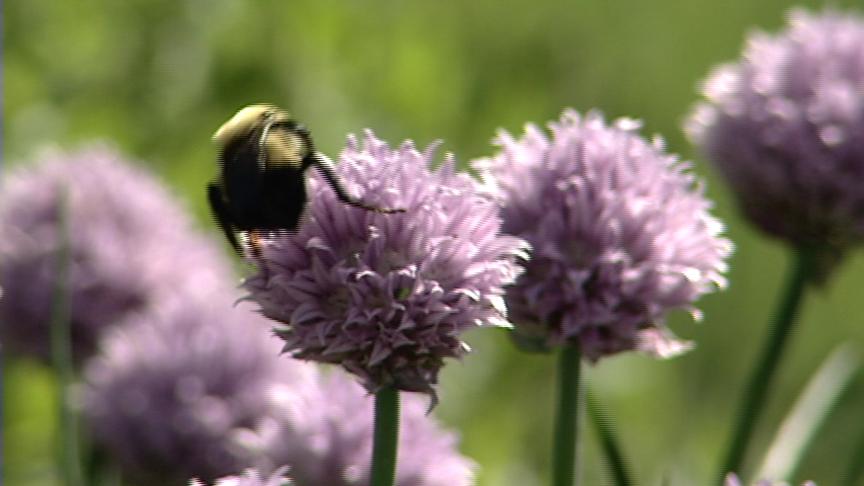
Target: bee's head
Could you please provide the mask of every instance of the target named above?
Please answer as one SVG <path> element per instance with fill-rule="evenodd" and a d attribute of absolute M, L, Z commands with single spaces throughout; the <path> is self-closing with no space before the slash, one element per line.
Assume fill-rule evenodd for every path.
<path fill-rule="evenodd" d="M 213 136 L 213 140 L 222 147 L 225 147 L 238 138 L 247 137 L 255 130 L 276 123 L 286 122 L 291 120 L 289 113 L 273 105 L 267 104 L 255 104 L 244 107 L 240 110 L 217 130 Z"/>

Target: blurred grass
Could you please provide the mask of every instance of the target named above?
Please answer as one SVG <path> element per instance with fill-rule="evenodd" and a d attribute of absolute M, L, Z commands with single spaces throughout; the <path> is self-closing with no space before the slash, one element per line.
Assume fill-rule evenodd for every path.
<path fill-rule="evenodd" d="M 215 236 L 203 198 L 204 183 L 215 174 L 215 154 L 209 139 L 214 129 L 240 106 L 266 100 L 288 108 L 310 127 L 321 150 L 336 156 L 347 133 L 370 127 L 393 144 L 410 137 L 423 146 L 438 138 L 462 162 L 491 152 L 489 141 L 499 127 L 518 132 L 527 120 L 543 124 L 569 106 L 582 110 L 600 107 L 609 117 L 630 116 L 645 120 L 645 134 L 662 133 L 671 151 L 695 158 L 679 127 L 696 96 L 696 86 L 714 64 L 738 57 L 745 33 L 756 26 L 775 31 L 792 2 L 775 0 L 613 2 L 521 1 L 430 2 L 354 1 L 241 2 L 234 0 L 81 0 L 77 2 L 12 1 L 4 4 L 4 160 L 13 165 L 27 162 L 45 145 L 72 147 L 93 139 L 109 140 L 162 175 Z M 738 248 L 731 263 L 730 290 L 702 300 L 706 322 L 693 325 L 686 316 L 673 316 L 671 324 L 678 334 L 698 342 L 697 351 L 665 363 L 638 356 L 615 357 L 587 370 L 588 378 L 615 421 L 639 484 L 703 484 L 715 468 L 746 373 L 753 361 L 789 260 L 782 246 L 761 236 L 740 219 L 723 184 L 698 160 L 695 170 L 709 179 L 709 191 Z M 554 359 L 516 353 L 502 332 L 480 331 L 468 335 L 476 353 L 444 369 L 441 416 L 463 433 L 463 451 L 481 463 L 481 485 L 543 485 L 549 460 Z M 837 342 L 864 340 L 864 321 L 859 294 L 864 282 L 864 261 L 854 253 L 827 289 L 808 298 L 755 449 L 760 451 L 808 376 Z M 35 364 L 5 362 L 3 443 L 6 480 L 10 485 L 50 485 L 51 375 Z M 853 384 L 799 470 L 822 484 L 836 484 L 855 439 L 848 430 L 860 428 L 864 383 Z M 589 432 L 585 436 L 585 484 L 603 484 L 603 466 Z M 856 5 L 851 1 L 833 1 L 835 7 Z"/>

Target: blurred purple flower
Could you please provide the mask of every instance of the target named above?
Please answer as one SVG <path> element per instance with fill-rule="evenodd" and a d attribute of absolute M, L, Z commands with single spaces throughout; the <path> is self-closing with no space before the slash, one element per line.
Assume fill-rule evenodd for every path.
<path fill-rule="evenodd" d="M 0 191 L 0 283 L 5 296 L 0 302 L 0 335 L 5 346 L 17 353 L 30 354 L 46 359 L 49 355 L 49 326 L 52 298 L 55 291 L 57 256 L 60 244 L 58 195 L 64 192 L 67 202 L 68 241 L 71 258 L 69 273 L 71 305 L 71 333 L 73 353 L 78 362 L 94 352 L 101 331 L 167 295 L 195 293 L 216 281 L 230 279 L 231 271 L 216 243 L 196 233 L 179 204 L 153 176 L 136 167 L 108 148 L 98 146 L 72 153 L 45 153 L 34 166 L 23 167 L 5 176 Z"/>
<path fill-rule="evenodd" d="M 118 461 L 127 477 L 147 482 L 184 484 L 192 476 L 208 481 L 239 471 L 251 464 L 247 452 L 233 441 L 238 429 L 254 427 L 268 411 L 267 396 L 275 382 L 290 383 L 311 379 L 312 368 L 299 365 L 290 367 L 279 357 L 280 341 L 267 333 L 269 322 L 255 315 L 248 306 L 232 307 L 237 296 L 233 292 L 212 293 L 209 299 L 176 299 L 129 320 L 126 325 L 114 328 L 105 338 L 103 352 L 89 361 L 84 374 L 83 410 L 95 441 Z"/>
<path fill-rule="evenodd" d="M 368 484 L 373 437 L 373 399 L 345 374 L 336 372 L 299 386 L 292 384 L 272 388 L 269 399 L 273 413 L 241 441 L 263 461 L 258 466 L 263 470 L 269 470 L 275 464 L 292 464 L 291 475 L 299 485 L 347 486 Z M 426 414 L 427 404 L 421 395 L 403 393 L 400 420 L 399 453 L 396 480 L 397 486 L 468 486 L 474 484 L 474 463 L 458 453 L 458 436 L 441 428 L 434 419 Z"/>
<path fill-rule="evenodd" d="M 262 242 L 262 258 L 255 260 L 260 270 L 244 284 L 265 315 L 285 324 L 276 330 L 285 341 L 285 350 L 298 358 L 338 364 L 360 377 L 370 393 L 390 384 L 400 390 L 434 393 L 433 387 L 444 358 L 462 356 L 469 348 L 460 338 L 461 331 L 477 326 L 507 326 L 502 287 L 513 281 L 519 270 L 514 260 L 525 251 L 524 241 L 499 234 L 500 222 L 494 202 L 479 193 L 477 183 L 466 174 L 455 173 L 453 157 L 447 156 L 441 167 L 433 171 L 429 168 L 436 148 L 435 144 L 421 153 L 409 141 L 394 150 L 368 130 L 362 144 L 351 136 L 336 170 L 348 186 L 348 190 L 370 204 L 407 209 L 404 213 L 384 215 L 343 205 L 317 173 L 310 179 L 308 217 L 295 235 L 277 236 Z"/>
<path fill-rule="evenodd" d="M 220 478 L 212 486 L 290 486 L 294 484 L 289 478 L 285 477 L 285 474 L 288 469 L 287 467 L 281 467 L 268 477 L 263 477 L 257 470 L 251 469 L 247 469 L 242 476 L 231 476 Z M 192 480 L 189 486 L 206 486 L 198 480 Z"/>
<path fill-rule="evenodd" d="M 834 11 L 815 14 L 793 9 L 789 15 L 789 28 L 775 36 L 761 32 L 751 33 L 740 61 L 717 67 L 702 86 L 706 101 L 698 104 L 686 125 L 687 132 L 730 183 L 746 215 L 765 232 L 796 245 L 825 246 L 836 262 L 841 251 L 864 238 L 864 47 L 864 18 Z"/>
<path fill-rule="evenodd" d="M 729 473 L 725 480 L 724 486 L 742 486 L 746 483 L 742 483 L 736 474 L 732 473 Z M 753 486 L 788 486 L 789 483 L 785 482 L 777 482 L 769 480 L 763 479 L 753 483 Z M 805 481 L 801 486 L 816 486 L 816 484 L 812 481 Z"/>
<path fill-rule="evenodd" d="M 660 356 L 670 356 L 686 350 L 689 344 L 675 340 L 662 321 L 667 311 L 684 308 L 699 316 L 691 304 L 702 295 L 724 285 L 725 260 L 732 250 L 731 242 L 720 236 L 724 225 L 708 212 L 712 204 L 704 197 L 702 184 L 688 172 L 689 164 L 665 153 L 660 138 L 648 143 L 638 135 L 639 122 L 623 118 L 608 127 L 599 113 L 593 111 L 584 117 L 568 109 L 558 122 L 550 122 L 551 138 L 529 123 L 521 140 L 502 130 L 497 139 L 500 154 L 473 162 L 491 191 L 501 198 L 505 232 L 527 239 L 533 248 L 532 257 L 516 284 L 507 290 L 507 305 L 516 328 L 515 337 L 523 346 L 541 350 L 575 341 L 589 360 L 636 348 Z"/>
<path fill-rule="evenodd" d="M 175 299 L 146 314 L 141 314 L 106 334 L 102 354 L 92 358 L 85 369 L 82 406 L 93 440 L 116 460 L 127 478 L 142 483 L 180 483 L 193 476 L 209 481 L 253 465 L 266 474 L 283 464 L 291 464 L 290 476 L 301 485 L 351 485 L 366 477 L 371 455 L 372 435 L 372 398 L 344 374 L 324 376 L 314 364 L 279 358 L 280 340 L 267 334 L 270 321 L 255 316 L 246 305 L 233 309 L 234 294 L 214 292 L 209 300 Z M 425 415 L 425 400 L 418 396 L 403 396 L 400 437 L 399 486 L 472 485 L 473 463 L 458 453 L 456 435 L 441 429 L 433 419 Z"/>

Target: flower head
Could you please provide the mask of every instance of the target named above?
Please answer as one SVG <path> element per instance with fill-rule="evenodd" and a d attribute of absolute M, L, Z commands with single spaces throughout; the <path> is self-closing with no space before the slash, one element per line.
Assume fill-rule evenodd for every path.
<path fill-rule="evenodd" d="M 279 356 L 279 340 L 267 334 L 267 322 L 248 309 L 231 307 L 237 296 L 232 292 L 213 292 L 208 299 L 176 299 L 132 318 L 123 326 L 113 328 L 104 339 L 102 354 L 91 359 L 85 370 L 83 411 L 95 441 L 117 459 L 126 476 L 144 483 L 181 483 L 194 476 L 208 481 L 240 470 L 250 465 L 246 451 L 234 443 L 234 436 L 239 429 L 254 427 L 268 411 L 267 396 L 274 383 L 306 380 L 311 370 L 304 366 L 285 367 Z"/>
<path fill-rule="evenodd" d="M 257 466 L 267 471 L 275 464 L 292 464 L 291 474 L 298 484 L 341 486 L 368 484 L 373 437 L 373 398 L 343 373 L 338 372 L 306 381 L 302 387 L 295 384 L 274 387 L 268 399 L 273 411 L 242 441 L 262 462 Z M 399 456 L 395 482 L 399 486 L 468 486 L 474 483 L 474 463 L 458 453 L 458 438 L 454 433 L 441 429 L 432 416 L 426 414 L 427 406 L 423 397 L 413 394 L 402 394 L 399 439 Z"/>
<path fill-rule="evenodd" d="M 262 477 L 261 473 L 254 469 L 247 469 L 242 476 L 229 476 L 218 479 L 213 486 L 290 486 L 293 484 L 289 478 L 285 477 L 285 473 L 289 468 L 283 467 L 276 470 L 273 474 L 268 477 Z M 189 486 L 206 486 L 198 480 L 192 480 Z"/>
<path fill-rule="evenodd" d="M 792 10 L 788 29 L 776 36 L 758 32 L 749 36 L 742 58 L 737 62 L 717 67 L 702 87 L 705 100 L 697 106 L 687 123 L 687 132 L 731 184 L 746 215 L 765 232 L 796 245 L 828 246 L 831 252 L 838 253 L 864 238 L 864 79 L 864 18 L 832 11 L 821 14 L 811 14 L 801 10 Z"/>
<path fill-rule="evenodd" d="M 686 349 L 686 344 L 675 340 L 663 324 L 664 314 L 671 309 L 691 309 L 696 298 L 726 284 L 722 275 L 732 244 L 720 236 L 723 225 L 707 211 L 711 206 L 695 177 L 686 171 L 690 166 L 665 153 L 659 138 L 649 144 L 636 133 L 640 123 L 624 118 L 608 127 L 599 113 L 593 112 L 584 117 L 568 109 L 558 122 L 550 122 L 551 138 L 534 125 L 527 125 L 525 135 L 518 140 L 503 130 L 497 138 L 500 154 L 473 162 L 492 192 L 501 197 L 504 231 L 526 239 L 534 248 L 525 272 L 507 292 L 507 303 L 521 343 L 544 349 L 567 342 L 577 342 L 585 356 L 593 360 L 625 350 L 641 349 L 664 357 Z"/>
<path fill-rule="evenodd" d="M 284 324 L 276 330 L 285 341 L 285 350 L 298 358 L 339 364 L 362 379 L 363 384 L 371 393 L 385 386 L 431 393 L 444 358 L 461 356 L 467 349 L 459 333 L 474 326 L 507 325 L 502 299 L 503 287 L 517 276 L 516 256 L 524 251 L 521 239 L 499 235 L 500 222 L 494 202 L 480 194 L 477 184 L 468 175 L 455 173 L 453 157 L 448 156 L 436 171 L 429 168 L 436 147 L 420 152 L 409 141 L 394 150 L 369 131 L 362 144 L 351 136 L 336 170 L 351 192 L 369 204 L 407 210 L 398 214 L 380 214 L 344 205 L 317 174 L 310 179 L 308 216 L 295 235 L 274 236 L 262 242 L 258 273 L 244 283 L 265 315 Z"/>
<path fill-rule="evenodd" d="M 16 352 L 48 358 L 49 326 L 53 296 L 56 291 L 58 256 L 61 245 L 67 245 L 70 258 L 68 273 L 68 291 L 71 303 L 71 336 L 73 353 L 78 361 L 93 353 L 102 330 L 147 307 L 165 295 L 181 293 L 193 294 L 215 281 L 231 278 L 230 270 L 217 245 L 197 233 L 177 202 L 153 176 L 127 162 L 114 152 L 104 147 L 92 147 L 72 154 L 48 153 L 35 164 L 7 174 L 0 190 L 0 282 L 5 297 L 0 301 L 0 330 L 3 342 Z M 60 197 L 65 199 L 65 217 L 68 235 L 60 235 Z M 189 271 L 177 272 L 180 263 Z"/>

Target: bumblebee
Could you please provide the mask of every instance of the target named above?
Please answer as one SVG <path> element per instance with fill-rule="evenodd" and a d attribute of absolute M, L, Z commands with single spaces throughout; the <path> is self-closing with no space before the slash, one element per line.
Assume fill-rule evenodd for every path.
<path fill-rule="evenodd" d="M 307 168 L 314 165 L 342 203 L 367 210 L 383 213 L 401 212 L 405 210 L 381 208 L 365 204 L 349 195 L 342 185 L 330 160 L 324 155 L 316 151 L 309 131 L 290 116 L 286 111 L 270 104 L 255 104 L 243 108 L 215 132 L 213 139 L 219 149 L 220 171 L 216 179 L 207 185 L 208 200 L 215 219 L 233 248 L 239 253 L 243 254 L 236 232 L 247 232 L 254 250 L 259 231 L 296 231 L 306 203 L 305 173 Z"/>

